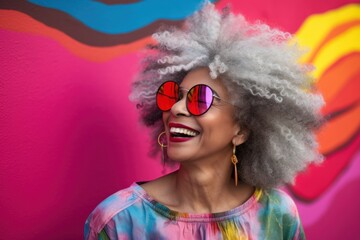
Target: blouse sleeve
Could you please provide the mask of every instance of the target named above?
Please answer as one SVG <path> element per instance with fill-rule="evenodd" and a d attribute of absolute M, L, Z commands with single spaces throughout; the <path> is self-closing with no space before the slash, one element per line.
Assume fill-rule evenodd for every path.
<path fill-rule="evenodd" d="M 90 225 L 90 221 L 88 219 L 85 224 L 84 231 L 84 240 L 114 240 L 118 238 L 110 238 L 110 237 L 107 232 L 106 227 L 107 229 L 107 225 L 99 232 L 95 231 Z"/>
<path fill-rule="evenodd" d="M 96 226 L 92 228 L 87 223 L 85 224 L 84 235 L 84 239 L 87 240 L 119 240 L 117 239 L 126 240 L 130 240 L 132 235 L 130 229 L 132 224 L 128 221 L 122 221 L 125 219 L 121 216 L 117 216 L 116 218 L 120 221 L 114 221 L 114 219 L 109 220 L 103 227 L 102 229 L 97 228 Z"/>
<path fill-rule="evenodd" d="M 94 209 L 87 219 L 85 223 L 84 230 L 84 240 L 103 240 L 108 239 L 115 240 L 120 238 L 123 239 L 128 239 L 124 237 L 126 232 L 128 224 L 123 224 L 129 222 L 129 214 L 127 214 L 127 208 L 131 206 L 135 203 L 141 199 L 135 194 L 133 190 L 134 186 L 129 187 L 129 188 L 121 190 L 115 193 L 104 200 Z"/>
<path fill-rule="evenodd" d="M 284 204 L 282 208 L 287 210 L 283 212 L 283 233 L 284 239 L 293 240 L 304 240 L 306 239 L 304 231 L 299 214 L 298 210 L 294 201 L 287 195 L 286 194 L 282 202 Z"/>
<path fill-rule="evenodd" d="M 84 240 L 92 240 L 99 239 L 96 232 L 94 230 L 90 225 L 91 220 L 93 213 L 92 213 L 88 218 L 85 223 L 84 230 Z"/>
<path fill-rule="evenodd" d="M 261 202 L 263 208 L 260 212 L 260 221 L 263 227 L 263 239 L 273 239 L 296 240 L 302 240 L 306 239 L 303 228 L 297 208 L 295 203 L 291 197 L 284 192 L 278 189 L 274 189 L 269 192 L 264 192 L 265 196 Z"/>

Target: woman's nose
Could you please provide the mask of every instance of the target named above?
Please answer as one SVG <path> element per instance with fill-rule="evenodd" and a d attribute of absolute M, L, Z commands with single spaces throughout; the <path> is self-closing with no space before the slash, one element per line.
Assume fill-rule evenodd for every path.
<path fill-rule="evenodd" d="M 175 116 L 188 116 L 192 115 L 188 112 L 186 105 L 186 97 L 183 97 L 183 98 L 176 102 L 172 107 L 170 111 Z"/>

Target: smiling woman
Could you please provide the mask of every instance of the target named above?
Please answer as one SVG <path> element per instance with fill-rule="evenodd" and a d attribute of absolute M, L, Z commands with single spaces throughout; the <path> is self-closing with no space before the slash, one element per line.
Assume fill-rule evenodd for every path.
<path fill-rule="evenodd" d="M 158 142 L 163 151 L 166 162 L 178 162 L 180 167 L 177 171 L 146 183 L 134 183 L 128 188 L 115 193 L 100 204 L 90 215 L 85 226 L 85 239 L 304 239 L 304 233 L 296 207 L 290 196 L 275 187 L 285 183 L 291 183 L 298 172 L 304 170 L 309 163 L 321 161 L 313 131 L 320 126 L 322 119 L 318 109 L 324 104 L 321 95 L 316 93 L 306 67 L 298 63 L 299 52 L 295 45 L 289 45 L 290 35 L 260 23 L 250 24 L 241 15 L 235 16 L 225 9 L 220 14 L 211 3 L 206 3 L 202 9 L 187 20 L 183 29 L 172 28 L 153 34 L 158 43 L 150 47 L 143 61 L 143 71 L 134 83 L 131 98 L 139 108 L 143 122 L 154 130 L 154 147 Z"/>

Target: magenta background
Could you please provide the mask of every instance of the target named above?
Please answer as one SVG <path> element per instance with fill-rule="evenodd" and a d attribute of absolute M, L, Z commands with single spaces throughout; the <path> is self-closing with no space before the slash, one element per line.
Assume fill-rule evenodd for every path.
<path fill-rule="evenodd" d="M 2 215 L 0 219 L 1 232 L 0 236 L 30 236 L 34 238 L 50 234 L 55 238 L 61 223 L 65 230 L 58 239 L 73 238 L 73 234 L 81 236 L 85 219 L 95 205 L 108 195 L 118 189 L 126 186 L 136 179 L 147 180 L 159 175 L 162 171 L 156 161 L 147 159 L 148 139 L 146 131 L 139 126 L 135 109 L 128 99 L 131 77 L 135 71 L 135 54 L 124 56 L 105 63 L 94 63 L 77 58 L 57 43 L 43 37 L 1 30 L 1 46 L 7 45 L 0 55 L 2 73 L 1 96 L 1 172 L 0 179 Z M 14 226 L 21 226 L 21 232 L 14 232 Z"/>
<path fill-rule="evenodd" d="M 140 126 L 135 107 L 129 102 L 128 97 L 132 77 L 136 71 L 137 53 L 125 54 L 106 62 L 98 63 L 79 58 L 53 39 L 33 34 L 0 29 L 0 195 L 0 239 L 81 239 L 85 219 L 95 206 L 107 196 L 135 181 L 144 181 L 160 176 L 163 170 L 159 161 L 148 158 L 149 140 L 147 130 Z M 351 165 L 325 194 L 316 201 L 309 203 L 296 200 L 302 217 L 305 229 L 309 239 L 353 239 L 360 217 L 358 204 L 360 197 L 360 182 L 359 177 L 360 155 L 357 155 Z M 242 12 L 252 19 L 261 18 L 290 32 L 295 32 L 307 15 L 342 6 L 347 1 L 326 1 L 326 5 L 320 1 L 258 1 L 233 2 L 234 9 Z"/>

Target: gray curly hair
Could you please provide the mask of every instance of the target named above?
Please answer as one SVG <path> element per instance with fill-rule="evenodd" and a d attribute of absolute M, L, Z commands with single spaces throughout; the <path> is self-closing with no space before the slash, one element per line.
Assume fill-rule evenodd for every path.
<path fill-rule="evenodd" d="M 275 29 L 271 29 L 268 25 L 259 22 L 253 23 L 247 22 L 242 15 L 233 15 L 227 7 L 221 12 L 215 9 L 213 4 L 206 2 L 200 11 L 188 18 L 182 29 L 173 27 L 157 32 L 153 36 L 157 43 L 149 46 L 142 64 L 142 70 L 136 78 L 130 97 L 132 101 L 136 102 L 141 114 L 141 118 L 145 125 L 153 129 L 152 138 L 157 149 L 157 137 L 164 129 L 162 121 L 162 112 L 157 108 L 155 97 L 158 87 L 167 80 L 173 80 L 179 83 L 190 70 L 200 67 L 208 67 L 212 78 L 220 77 L 228 91 L 235 108 L 235 118 L 241 126 L 249 130 L 250 134 L 246 142 L 237 147 L 239 179 L 254 186 L 268 188 L 287 183 L 293 183 L 295 175 L 299 172 L 304 170 L 308 164 L 321 162 L 322 157 L 317 150 L 318 145 L 313 132 L 322 124 L 323 119 L 320 113 L 320 109 L 324 103 L 322 96 L 315 91 L 312 78 L 309 74 L 310 67 L 300 64 L 298 60 L 301 54 L 291 34 Z"/>

